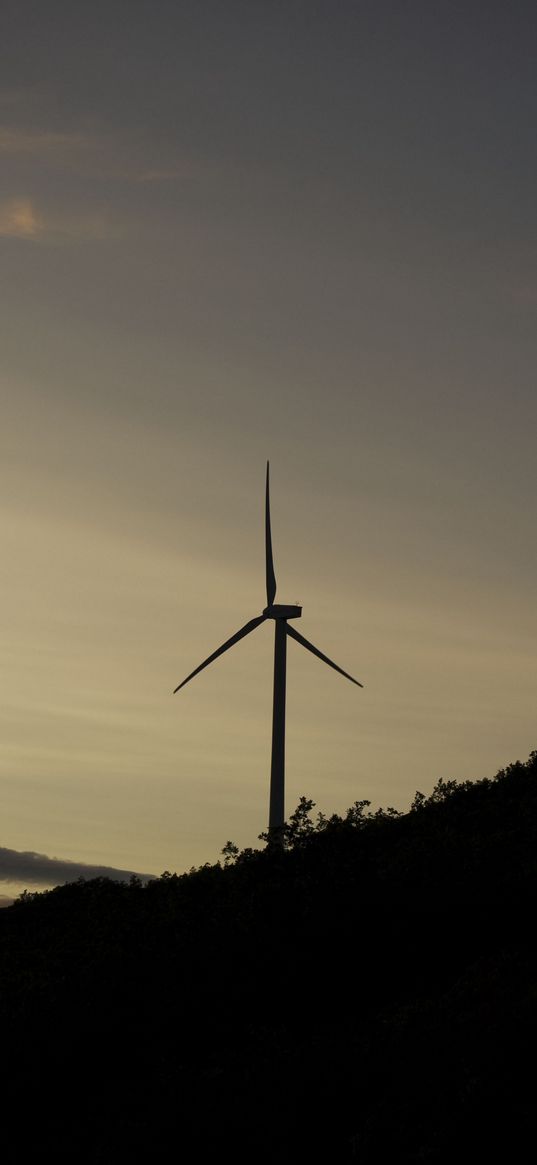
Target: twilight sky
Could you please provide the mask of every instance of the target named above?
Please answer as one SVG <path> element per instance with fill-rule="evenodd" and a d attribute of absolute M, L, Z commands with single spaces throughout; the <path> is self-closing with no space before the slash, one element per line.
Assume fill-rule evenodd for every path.
<path fill-rule="evenodd" d="M 342 811 L 358 798 L 406 809 L 417 787 L 428 793 L 438 778 L 480 778 L 537 747 L 535 470 L 537 315 L 537 9 L 529 2 L 218 0 L 2 1 L 0 20 L 0 323 L 2 591 L 0 845 L 76 863 L 158 873 L 215 860 L 227 838 L 251 846 L 267 822 L 272 674 L 272 625 L 263 626 L 172 698 L 174 685 L 264 605 L 264 462 L 271 457 L 273 541 L 279 600 L 304 604 L 299 630 L 365 684 L 363 693 L 291 642 L 288 653 L 287 808 L 305 793 L 325 812 Z M 0 873 L 7 894 L 34 883 L 11 865 Z"/>

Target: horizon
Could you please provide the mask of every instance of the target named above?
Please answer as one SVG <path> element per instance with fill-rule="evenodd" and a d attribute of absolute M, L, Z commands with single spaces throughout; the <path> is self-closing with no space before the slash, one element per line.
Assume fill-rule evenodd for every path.
<path fill-rule="evenodd" d="M 188 874 L 196 871 L 196 866 L 186 870 L 166 870 L 152 874 L 122 870 L 114 867 L 94 866 L 70 860 L 59 860 L 42 854 L 31 852 L 22 853 L 0 847 L 0 873 L 6 883 L 20 888 L 12 895 L 0 894 L 0 909 L 12 905 L 23 892 L 44 892 L 81 879 L 85 881 L 101 878 L 122 882 L 136 879 L 146 884 L 150 881 L 158 880 L 164 875 Z M 209 865 L 227 865 L 230 853 L 228 840 L 215 861 Z M 355 803 L 366 808 L 366 817 L 379 809 L 390 813 L 394 808 L 389 806 L 371 807 L 371 802 L 365 801 Z M 537 755 L 537 750 L 532 750 L 527 760 L 521 761 L 519 757 L 505 768 L 515 765 L 529 765 Z M 420 797 L 426 801 L 432 790 L 416 790 L 413 801 Z M 505 770 L 501 770 L 477 781 L 470 780 L 470 784 L 478 784 L 483 780 L 493 780 Z M 5 877 L 5 860 L 12 865 L 13 878 Z M 413 804 L 397 811 L 398 816 L 404 816 L 413 810 Z M 269 842 L 268 830 L 256 839 L 263 840 L 267 846 Z M 308 817 L 315 808 L 315 803 L 309 800 L 307 812 Z M 318 821 L 322 818 L 315 816 L 312 823 L 314 829 L 318 828 Z M 453 783 L 462 788 L 465 782 L 447 782 L 447 788 Z M 231 842 L 238 855 L 242 851 Z M 253 852 L 262 847 L 246 847 Z M 300 803 L 295 808 L 295 813 L 302 807 Z M 441 778 L 435 788 L 445 780 Z M 347 808 L 351 813 L 354 805 Z M 24 870 L 30 871 L 27 875 L 23 875 Z M 301 802 L 309 799 L 301 798 Z"/>
<path fill-rule="evenodd" d="M 402 809 L 439 779 L 477 780 L 532 752 L 537 688 L 533 444 L 537 420 L 534 123 L 537 20 L 533 4 L 478 4 L 459 12 L 449 4 L 343 3 L 277 7 L 207 0 L 96 9 L 62 1 L 6 0 L 2 16 L 0 106 L 0 254 L 4 271 L 1 458 L 4 610 L 1 791 L 2 847 L 93 867 L 180 872 L 218 858 L 226 840 L 252 846 L 268 822 L 273 640 L 262 626 L 173 698 L 173 685 L 265 605 L 264 466 L 270 456 L 272 536 L 279 602 L 302 604 L 301 632 L 365 686 L 360 694 L 292 643 L 288 651 L 286 811 L 305 794 L 322 812 L 341 812 L 359 798 Z"/>

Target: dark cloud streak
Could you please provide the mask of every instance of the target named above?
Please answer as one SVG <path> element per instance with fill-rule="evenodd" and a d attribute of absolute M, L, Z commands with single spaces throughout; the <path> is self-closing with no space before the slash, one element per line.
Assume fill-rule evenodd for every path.
<path fill-rule="evenodd" d="M 134 874 L 143 879 L 150 879 L 156 875 L 143 874 L 132 871 L 53 858 L 31 851 L 17 851 L 0 846 L 0 882 L 17 882 L 26 881 L 34 885 L 53 886 L 61 883 L 74 881 L 81 877 L 88 879 L 101 877 L 127 882 Z"/>

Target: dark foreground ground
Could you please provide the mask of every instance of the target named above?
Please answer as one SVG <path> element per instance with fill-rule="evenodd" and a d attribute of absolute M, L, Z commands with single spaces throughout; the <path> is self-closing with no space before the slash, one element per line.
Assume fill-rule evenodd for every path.
<path fill-rule="evenodd" d="M 182 877 L 166 875 L 145 887 L 101 880 L 76 883 L 21 901 L 0 913 L 2 1072 L 0 1135 L 5 1165 L 25 1165 L 36 1157 L 81 1165 L 174 1161 L 329 1162 L 479 1162 L 494 1158 L 521 1165 L 534 1160 L 537 1131 L 534 1066 L 537 1032 L 536 892 L 537 888 L 537 752 L 524 764 L 518 762 L 489 782 L 438 785 L 429 800 L 418 795 L 409 814 L 368 813 L 359 803 L 345 817 L 311 823 L 303 801 L 291 822 L 287 852 L 230 854 L 228 867 L 205 867 Z"/>

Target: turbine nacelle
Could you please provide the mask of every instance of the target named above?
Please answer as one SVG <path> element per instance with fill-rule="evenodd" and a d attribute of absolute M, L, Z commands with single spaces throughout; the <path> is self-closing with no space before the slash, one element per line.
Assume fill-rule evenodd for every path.
<path fill-rule="evenodd" d="M 279 619 L 291 619 L 301 617 L 302 611 L 302 606 L 277 604 L 273 604 L 263 609 L 263 614 L 266 618 Z"/>

